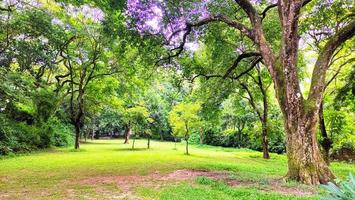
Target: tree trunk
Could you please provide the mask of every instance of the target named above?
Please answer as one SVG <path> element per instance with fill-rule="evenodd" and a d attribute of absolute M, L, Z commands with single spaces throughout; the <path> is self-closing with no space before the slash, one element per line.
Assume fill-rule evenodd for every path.
<path fill-rule="evenodd" d="M 136 134 L 134 132 L 133 137 L 132 149 L 134 149 L 135 145 Z"/>
<path fill-rule="evenodd" d="M 177 140 L 175 136 L 174 139 L 174 149 L 176 150 L 177 149 L 176 146 Z"/>
<path fill-rule="evenodd" d="M 270 158 L 269 154 L 268 145 L 268 108 L 267 95 L 267 91 L 264 90 L 262 86 L 261 87 L 261 88 L 263 96 L 263 114 L 261 118 L 262 128 L 262 141 L 263 153 L 263 157 L 264 159 L 268 159 Z M 259 73 L 259 79 L 261 84 L 262 85 L 261 77 Z"/>
<path fill-rule="evenodd" d="M 188 142 L 189 138 L 188 135 L 185 135 L 186 147 L 186 155 L 189 155 L 189 151 L 188 147 L 189 143 Z"/>
<path fill-rule="evenodd" d="M 333 142 L 331 138 L 329 138 L 326 129 L 325 122 L 323 112 L 323 100 L 320 105 L 319 116 L 319 125 L 321 136 L 322 138 L 320 143 L 322 148 L 323 158 L 328 165 L 330 164 L 330 153 L 329 155 L 330 150 L 332 147 Z"/>
<path fill-rule="evenodd" d="M 285 127 L 287 134 L 287 142 L 286 149 L 287 147 L 288 165 L 288 178 L 299 181 L 303 183 L 313 185 L 320 184 L 325 184 L 334 179 L 335 178 L 329 168 L 327 164 L 324 160 L 320 151 L 318 147 L 316 133 L 316 128 L 317 124 L 315 115 L 307 115 L 297 119 L 301 120 L 297 123 L 296 123 L 288 118 L 286 118 L 285 123 Z"/>
<path fill-rule="evenodd" d="M 80 143 L 80 123 L 75 123 L 75 149 L 79 149 Z"/>
<path fill-rule="evenodd" d="M 268 148 L 268 131 L 266 122 L 263 122 L 262 127 L 262 141 L 263 153 L 263 157 L 264 159 L 268 159 L 270 158 Z"/>
<path fill-rule="evenodd" d="M 124 144 L 129 144 L 129 140 L 131 133 L 131 129 L 129 125 L 127 125 L 125 129 L 125 134 L 124 132 L 125 139 Z"/>
<path fill-rule="evenodd" d="M 160 132 L 160 140 L 163 141 L 164 141 L 163 134 L 163 132 Z"/>
<path fill-rule="evenodd" d="M 186 155 L 189 155 L 188 144 L 188 138 L 184 140 L 186 140 Z"/>
<path fill-rule="evenodd" d="M 204 144 L 204 130 L 202 127 L 200 130 L 200 143 L 201 145 Z"/>
<path fill-rule="evenodd" d="M 238 131 L 237 129 L 238 139 L 238 146 L 237 144 L 238 148 L 241 148 L 241 142 L 242 138 L 241 137 L 242 131 L 238 128 L 237 127 Z"/>
<path fill-rule="evenodd" d="M 94 128 L 92 129 L 91 140 L 95 139 L 94 138 L 95 134 Z"/>
<path fill-rule="evenodd" d="M 150 149 L 150 136 L 148 135 L 147 148 Z"/>

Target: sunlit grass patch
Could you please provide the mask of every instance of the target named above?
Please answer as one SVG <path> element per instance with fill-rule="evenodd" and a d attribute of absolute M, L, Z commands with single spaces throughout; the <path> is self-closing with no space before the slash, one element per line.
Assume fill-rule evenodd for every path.
<path fill-rule="evenodd" d="M 95 199 L 126 198 L 137 196 L 147 199 L 182 199 L 178 197 L 189 199 L 246 199 L 248 195 L 256 199 L 297 199 L 297 197 L 272 192 L 274 181 L 282 179 L 287 171 L 287 160 L 285 155 L 271 154 L 271 160 L 262 160 L 262 153 L 250 150 L 196 145 L 191 145 L 190 156 L 184 155 L 184 143 L 177 143 L 177 150 L 173 150 L 175 143 L 154 141 L 151 142 L 151 149 L 146 149 L 146 140 L 137 140 L 135 145 L 138 150 L 131 150 L 131 144 L 125 145 L 122 140 L 96 140 L 81 144 L 81 150 L 77 151 L 72 148 L 57 148 L 25 155 L 6 157 L 0 160 L 0 199 L 21 199 L 25 198 L 36 199 L 61 199 L 81 197 L 86 199 L 90 196 Z M 203 177 L 200 181 L 176 180 L 166 182 L 154 180 L 155 176 L 145 183 L 131 181 L 127 187 L 123 186 L 121 182 L 116 181 L 115 177 L 120 179 L 132 176 L 150 176 L 155 173 L 159 177 L 168 176 L 181 169 L 190 170 L 200 170 L 208 172 L 229 172 L 228 178 L 238 181 L 238 187 L 226 185 L 223 181 L 211 180 L 211 184 L 203 183 Z M 335 162 L 331 166 L 336 175 L 342 178 L 346 176 L 351 172 L 355 173 L 354 164 L 339 163 Z M 283 189 L 301 187 L 297 182 L 287 183 L 277 182 Z M 111 179 L 107 182 L 86 184 L 85 181 L 91 179 L 102 179 L 103 176 Z M 313 199 L 310 197 L 299 197 L 303 199 Z M 196 197 L 201 194 L 201 198 Z"/>

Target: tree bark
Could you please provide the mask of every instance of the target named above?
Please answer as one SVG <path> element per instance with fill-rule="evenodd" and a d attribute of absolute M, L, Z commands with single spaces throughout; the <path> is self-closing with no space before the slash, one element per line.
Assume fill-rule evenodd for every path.
<path fill-rule="evenodd" d="M 263 157 L 264 159 L 268 159 L 270 158 L 269 154 L 268 145 L 268 133 L 267 122 L 267 118 L 264 118 L 262 124 L 262 141 L 263 153 Z"/>
<path fill-rule="evenodd" d="M 125 139 L 124 144 L 129 144 L 129 140 L 131 133 L 131 129 L 129 125 L 127 125 L 125 129 L 125 134 L 124 132 Z"/>
<path fill-rule="evenodd" d="M 257 67 L 258 77 L 258 84 L 262 94 L 263 98 L 263 114 L 261 118 L 262 128 L 262 139 L 263 153 L 263 157 L 264 159 L 268 159 L 270 158 L 269 154 L 268 145 L 268 99 L 267 90 L 268 86 L 265 90 L 264 86 L 259 69 Z"/>
<path fill-rule="evenodd" d="M 332 139 L 329 137 L 328 136 L 326 128 L 325 123 L 323 112 L 323 100 L 320 105 L 319 116 L 319 125 L 320 131 L 322 138 L 320 142 L 320 144 L 322 148 L 323 158 L 328 165 L 330 164 L 330 155 L 329 153 L 333 143 Z"/>
<path fill-rule="evenodd" d="M 318 109 L 314 109 L 314 106 L 308 104 L 311 103 L 305 103 L 308 107 L 303 106 L 303 104 L 298 104 L 296 101 L 289 104 L 286 110 L 285 121 L 285 128 L 287 135 L 287 145 L 286 145 L 288 161 L 288 172 L 287 177 L 290 179 L 296 180 L 309 185 L 325 184 L 334 179 L 335 177 L 330 170 L 327 164 L 323 158 L 318 146 L 316 131 L 317 125 Z"/>

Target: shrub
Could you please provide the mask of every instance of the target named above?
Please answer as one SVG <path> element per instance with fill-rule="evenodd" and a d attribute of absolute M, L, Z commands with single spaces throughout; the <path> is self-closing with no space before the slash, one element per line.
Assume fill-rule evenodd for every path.
<path fill-rule="evenodd" d="M 189 139 L 189 143 L 192 144 L 199 144 L 200 142 L 200 135 L 196 133 L 194 133 L 190 135 Z"/>
<path fill-rule="evenodd" d="M 12 153 L 16 153 L 27 152 L 40 148 L 47 148 L 51 146 L 65 146 L 73 144 L 73 132 L 72 128 L 68 125 L 60 121 L 55 118 L 50 120 L 42 125 L 38 127 L 39 126 L 30 125 L 24 122 L 18 122 L 14 120 L 8 118 L 4 115 L 0 114 L 0 121 L 1 125 L 0 130 L 0 155 L 7 155 Z"/>
<path fill-rule="evenodd" d="M 340 181 L 336 184 L 329 182 L 327 185 L 323 185 L 322 188 L 326 190 L 327 194 L 326 195 L 322 195 L 321 194 L 320 199 L 327 200 L 351 200 L 355 199 L 355 179 L 352 173 L 351 172 L 347 181 Z"/>

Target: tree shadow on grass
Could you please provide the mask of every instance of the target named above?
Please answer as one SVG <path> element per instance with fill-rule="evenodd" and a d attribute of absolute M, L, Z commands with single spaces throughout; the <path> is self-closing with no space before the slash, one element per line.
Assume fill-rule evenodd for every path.
<path fill-rule="evenodd" d="M 109 142 L 105 143 L 96 142 L 86 141 L 87 142 L 81 141 L 80 144 L 83 144 L 87 145 L 85 144 L 94 145 L 119 145 L 120 143 Z"/>

